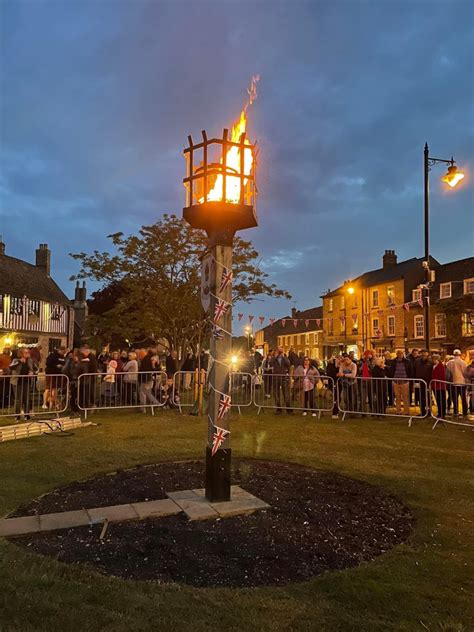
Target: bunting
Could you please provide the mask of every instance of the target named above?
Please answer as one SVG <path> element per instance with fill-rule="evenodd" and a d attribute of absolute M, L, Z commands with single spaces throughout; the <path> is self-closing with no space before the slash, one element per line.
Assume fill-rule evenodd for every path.
<path fill-rule="evenodd" d="M 231 270 L 225 267 L 224 267 L 221 278 L 220 288 L 219 289 L 219 293 L 222 293 L 231 283 L 233 279 L 233 274 Z"/>
<path fill-rule="evenodd" d="M 220 299 L 216 303 L 215 307 L 214 316 L 214 323 L 217 324 L 221 317 L 225 315 L 228 310 L 228 304 L 224 301 Z"/>

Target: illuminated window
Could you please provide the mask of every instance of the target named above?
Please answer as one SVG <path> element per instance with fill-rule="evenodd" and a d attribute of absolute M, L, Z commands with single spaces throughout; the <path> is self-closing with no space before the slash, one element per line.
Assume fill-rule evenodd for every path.
<path fill-rule="evenodd" d="M 424 316 L 422 315 L 417 315 L 415 316 L 414 317 L 414 337 L 417 338 L 424 338 Z"/>
<path fill-rule="evenodd" d="M 333 311 L 333 298 L 329 298 L 328 301 L 328 311 L 331 312 Z"/>
<path fill-rule="evenodd" d="M 422 289 L 414 289 L 412 292 L 412 299 L 413 301 L 417 301 L 421 299 L 422 297 Z"/>
<path fill-rule="evenodd" d="M 341 295 L 341 309 L 345 309 L 345 295 Z"/>
<path fill-rule="evenodd" d="M 333 319 L 329 319 L 328 322 L 328 335 L 332 336 L 333 334 Z"/>
<path fill-rule="evenodd" d="M 445 337 L 446 335 L 446 314 L 442 313 L 437 313 L 435 316 L 435 337 Z"/>
<path fill-rule="evenodd" d="M 373 336 L 378 336 L 379 334 L 379 320 L 378 318 L 374 318 L 372 321 L 372 330 Z"/>
<path fill-rule="evenodd" d="M 474 335 L 474 312 L 469 313 L 462 313 L 462 336 L 470 336 Z"/>
<path fill-rule="evenodd" d="M 388 336 L 395 336 L 395 316 L 391 315 L 387 317 L 387 332 Z"/>
<path fill-rule="evenodd" d="M 387 289 L 387 303 L 389 306 L 394 304 L 395 300 L 394 290 L 394 286 L 388 286 Z"/>
<path fill-rule="evenodd" d="M 451 298 L 452 294 L 451 287 L 451 282 L 447 282 L 449 283 L 441 283 L 440 286 L 440 299 L 442 299 Z"/>
<path fill-rule="evenodd" d="M 469 278 L 471 279 L 465 279 L 464 282 L 464 294 L 473 294 L 474 292 L 474 278 Z"/>
<path fill-rule="evenodd" d="M 373 290 L 372 293 L 372 307 L 378 307 L 379 305 L 379 291 L 377 290 Z"/>

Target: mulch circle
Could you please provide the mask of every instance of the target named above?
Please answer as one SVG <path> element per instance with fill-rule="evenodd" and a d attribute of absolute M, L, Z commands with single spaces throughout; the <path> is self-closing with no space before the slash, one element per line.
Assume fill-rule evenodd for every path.
<path fill-rule="evenodd" d="M 127 579 L 183 583 L 201 587 L 213 586 L 246 587 L 283 584 L 305 580 L 327 571 L 348 568 L 373 559 L 408 538 L 414 527 L 414 516 L 401 501 L 378 487 L 331 472 L 316 470 L 296 464 L 267 461 L 234 459 L 233 482 L 270 504 L 272 509 L 258 511 L 253 514 L 190 523 L 182 514 L 148 520 L 109 524 L 105 539 L 99 540 L 102 525 L 96 525 L 18 538 L 14 541 L 37 553 L 53 557 L 65 563 L 88 563 L 101 572 Z M 205 463 L 199 461 L 142 466 L 66 486 L 41 497 L 16 511 L 14 515 L 29 515 L 166 498 L 165 492 L 203 487 Z"/>

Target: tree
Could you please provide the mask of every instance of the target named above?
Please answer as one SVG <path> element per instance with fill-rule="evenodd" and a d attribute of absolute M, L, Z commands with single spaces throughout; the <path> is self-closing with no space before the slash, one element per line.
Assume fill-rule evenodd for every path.
<path fill-rule="evenodd" d="M 70 255 L 81 263 L 81 270 L 71 280 L 89 278 L 104 284 L 102 289 L 93 296 L 102 308 L 92 309 L 91 323 L 95 332 L 108 339 L 118 335 L 123 339 L 136 340 L 165 338 L 171 349 L 194 347 L 207 334 L 208 320 L 201 306 L 200 291 L 200 260 L 207 248 L 207 238 L 204 232 L 193 229 L 183 220 L 173 215 L 165 214 L 162 219 L 151 226 L 143 226 L 137 235 L 125 236 L 120 232 L 108 236 L 117 250 L 115 254 L 96 251 L 92 254 L 80 253 Z M 289 293 L 268 282 L 268 275 L 258 266 L 258 254 L 250 242 L 236 236 L 234 240 L 233 271 L 233 302 L 249 302 L 255 297 L 261 295 L 290 298 Z"/>

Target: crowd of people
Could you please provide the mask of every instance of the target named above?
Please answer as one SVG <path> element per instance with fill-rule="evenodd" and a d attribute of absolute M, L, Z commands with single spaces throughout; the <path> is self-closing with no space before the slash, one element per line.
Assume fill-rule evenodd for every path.
<path fill-rule="evenodd" d="M 323 363 L 291 348 L 287 355 L 281 346 L 263 357 L 258 351 L 250 351 L 239 358 L 239 363 L 233 370 L 252 377 L 234 382 L 235 386 L 244 388 L 249 396 L 252 384 L 261 397 L 272 401 L 276 414 L 281 414 L 284 406 L 290 415 L 296 410 L 316 416 L 318 410 L 325 409 L 324 401 L 333 399 L 332 416 L 337 419 L 340 409 L 349 412 L 374 415 L 396 414 L 411 415 L 414 405 L 422 417 L 434 409 L 438 418 L 467 416 L 474 413 L 474 350 L 465 358 L 457 348 L 452 355 L 443 358 L 437 353 L 414 349 L 408 355 L 399 349 L 394 356 L 388 351 L 378 356 L 368 349 L 358 361 L 353 352 L 339 354 Z M 208 370 L 209 352 L 203 351 L 198 357 L 190 351 L 180 364 L 176 351 L 161 353 L 157 347 L 95 353 L 86 345 L 77 349 L 57 348 L 45 358 L 44 383 L 41 394 L 37 386 L 41 357 L 38 349 L 21 348 L 0 354 L 0 407 L 4 409 L 13 407 L 18 419 L 29 419 L 36 397 L 41 396 L 41 409 L 47 411 L 64 410 L 68 405 L 74 411 L 97 407 L 130 406 L 137 406 L 145 413 L 150 406 L 180 407 L 180 389 L 189 390 L 194 383 L 193 373 L 197 369 Z M 178 370 L 184 372 L 179 385 L 173 378 Z M 69 379 L 69 389 L 65 388 L 64 375 Z M 64 400 L 67 391 L 70 401 Z M 20 376 L 29 376 L 26 381 Z"/>

